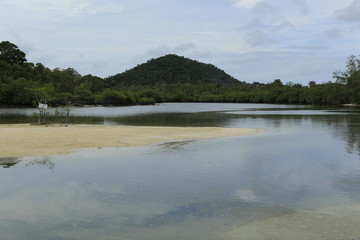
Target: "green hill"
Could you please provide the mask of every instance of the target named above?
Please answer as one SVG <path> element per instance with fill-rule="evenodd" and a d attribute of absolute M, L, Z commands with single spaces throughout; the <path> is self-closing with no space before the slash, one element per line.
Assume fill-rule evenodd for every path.
<path fill-rule="evenodd" d="M 171 54 L 154 59 L 152 59 L 131 69 L 119 74 L 107 78 L 106 80 L 111 87 L 123 87 L 135 85 L 151 85 L 165 83 L 165 84 L 188 83 L 194 84 L 209 83 L 223 87 L 235 86 L 241 84 L 241 82 L 227 74 L 222 70 L 211 64 L 207 64 L 183 57 Z"/>

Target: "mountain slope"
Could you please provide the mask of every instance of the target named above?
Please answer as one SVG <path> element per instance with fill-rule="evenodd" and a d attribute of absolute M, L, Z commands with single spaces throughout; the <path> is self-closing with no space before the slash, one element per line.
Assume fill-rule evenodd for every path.
<path fill-rule="evenodd" d="M 119 74 L 107 78 L 106 80 L 111 87 L 138 85 L 152 85 L 162 83 L 168 84 L 181 83 L 189 83 L 193 84 L 210 83 L 223 87 L 233 86 L 241 84 L 241 82 L 227 74 L 222 70 L 211 64 L 207 64 L 203 63 L 183 57 L 171 54 L 154 59 L 152 59 L 131 69 Z"/>

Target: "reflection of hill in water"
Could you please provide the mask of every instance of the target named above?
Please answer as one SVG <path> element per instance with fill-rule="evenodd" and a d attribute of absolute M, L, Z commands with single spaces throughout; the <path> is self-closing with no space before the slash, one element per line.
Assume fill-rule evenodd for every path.
<path fill-rule="evenodd" d="M 2 166 L 4 168 L 9 168 L 19 163 L 20 162 L 19 158 L 13 157 L 4 157 L 0 158 L 0 166 Z"/>

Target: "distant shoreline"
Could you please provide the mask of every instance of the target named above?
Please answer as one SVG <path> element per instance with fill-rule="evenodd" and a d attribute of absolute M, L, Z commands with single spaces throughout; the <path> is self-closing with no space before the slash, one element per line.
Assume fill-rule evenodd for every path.
<path fill-rule="evenodd" d="M 349 107 L 356 107 L 360 106 L 360 105 L 356 104 L 342 104 L 342 106 Z"/>
<path fill-rule="evenodd" d="M 180 140 L 195 139 L 204 139 L 235 136 L 239 136 L 256 134 L 262 132 L 262 129 L 244 128 L 229 128 L 207 127 L 158 127 L 136 126 L 114 126 L 92 125 L 70 125 L 69 127 L 53 126 L 35 126 L 27 124 L 0 124 L 0 157 L 14 157 L 37 156 L 60 155 L 71 153 L 77 149 L 109 147 L 119 147 L 142 146 L 163 142 Z"/>

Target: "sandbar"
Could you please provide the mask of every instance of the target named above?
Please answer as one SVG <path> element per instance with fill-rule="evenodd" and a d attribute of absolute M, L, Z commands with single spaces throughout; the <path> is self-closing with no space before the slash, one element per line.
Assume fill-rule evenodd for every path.
<path fill-rule="evenodd" d="M 144 146 L 157 143 L 181 140 L 202 139 L 248 135 L 260 133 L 262 129 L 242 128 L 199 127 L 159 127 L 137 126 L 114 126 L 92 125 L 71 125 L 67 127 L 59 126 L 40 126 L 25 124 L 0 124 L 0 157 L 48 156 L 51 155 L 61 155 L 71 153 L 78 149 L 91 148 L 116 147 Z"/>

